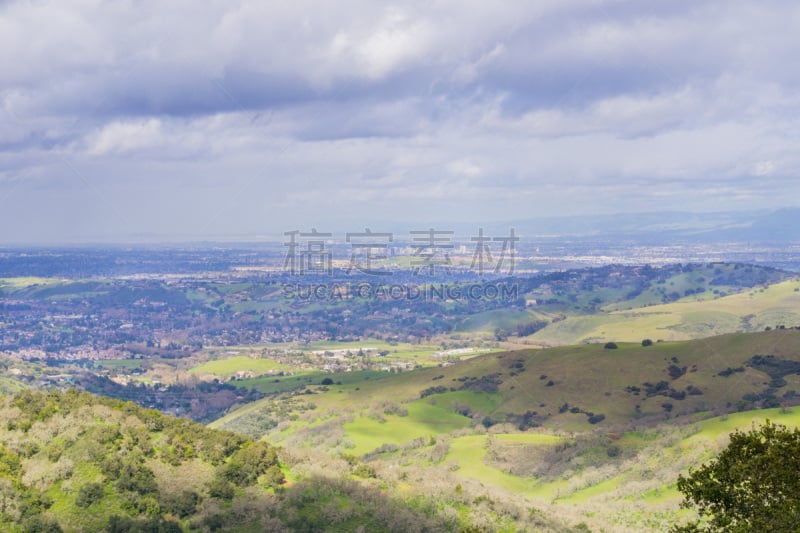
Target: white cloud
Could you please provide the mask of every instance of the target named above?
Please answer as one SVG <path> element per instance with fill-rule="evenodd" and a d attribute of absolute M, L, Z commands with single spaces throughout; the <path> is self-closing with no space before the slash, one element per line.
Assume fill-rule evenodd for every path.
<path fill-rule="evenodd" d="M 103 155 L 114 152 L 119 153 L 128 152 L 144 148 L 149 148 L 159 145 L 163 139 L 160 120 L 153 118 L 152 119 L 124 122 L 112 122 L 93 135 L 89 142 L 88 152 L 93 155 Z"/>
<path fill-rule="evenodd" d="M 759 161 L 755 166 L 753 171 L 754 175 L 761 177 L 768 176 L 774 174 L 776 168 L 774 162 L 770 161 Z"/>
<path fill-rule="evenodd" d="M 447 165 L 447 168 L 450 173 L 456 176 L 461 176 L 467 178 L 473 178 L 482 175 L 482 170 L 480 166 L 468 160 L 456 160 L 458 161 L 453 161 Z"/>
<path fill-rule="evenodd" d="M 528 216 L 532 202 L 538 214 L 593 211 L 601 198 L 605 210 L 624 210 L 650 193 L 664 208 L 734 208 L 741 205 L 769 207 L 792 199 L 800 181 L 799 69 L 800 43 L 794 35 L 800 20 L 800 5 L 782 1 L 709 0 L 645 3 L 633 0 L 505 2 L 409 2 L 400 6 L 364 0 L 331 3 L 212 0 L 199 8 L 195 2 L 44 0 L 0 3 L 0 161 L 4 182 L 15 182 L 14 209 L 35 206 L 44 193 L 72 188 L 77 169 L 89 184 L 102 181 L 107 202 L 165 194 L 186 195 L 188 203 L 227 214 L 215 222 L 237 228 L 296 213 L 284 205 L 290 197 L 331 218 L 342 215 L 329 202 L 348 203 L 348 213 L 412 219 L 426 211 L 425 197 L 445 212 L 449 202 L 511 218 Z M 189 224 L 194 211 L 178 209 L 159 218 L 159 225 Z M 780 186 L 787 194 L 768 194 Z"/>
<path fill-rule="evenodd" d="M 390 10 L 377 29 L 368 36 L 357 48 L 357 53 L 364 65 L 366 75 L 374 79 L 380 79 L 408 62 L 419 58 L 427 51 L 431 41 L 431 35 L 434 30 L 424 21 L 411 21 L 401 12 Z"/>

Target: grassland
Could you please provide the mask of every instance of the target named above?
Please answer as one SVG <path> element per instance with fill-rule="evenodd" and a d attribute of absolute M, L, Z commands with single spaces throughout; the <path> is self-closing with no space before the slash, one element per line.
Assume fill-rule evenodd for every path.
<path fill-rule="evenodd" d="M 313 390 L 306 397 L 321 411 L 328 409 L 349 410 L 354 406 L 367 407 L 387 399 L 400 403 L 430 402 L 454 410 L 459 407 L 476 423 L 490 416 L 494 422 L 508 422 L 529 411 L 536 412 L 535 420 L 550 427 L 565 430 L 584 430 L 592 428 L 586 413 L 604 414 L 603 426 L 647 424 L 701 412 L 733 409 L 737 404 L 747 408 L 743 395 L 762 393 L 771 377 L 745 364 L 752 356 L 765 353 L 796 361 L 800 352 L 800 332 L 792 329 L 750 334 L 733 334 L 695 341 L 655 343 L 651 346 L 621 343 L 617 349 L 609 350 L 600 345 L 583 345 L 485 355 L 445 368 L 428 368 L 375 380 L 353 381 L 330 387 L 328 391 Z M 800 389 L 796 376 L 789 375 L 773 394 L 778 397 Z M 647 383 L 654 385 L 665 381 L 664 390 L 648 395 Z M 741 372 L 724 377 L 719 374 L 729 368 L 742 368 Z M 431 387 L 441 387 L 436 394 L 419 399 Z M 234 413 L 226 421 L 231 422 L 238 416 Z"/>
<path fill-rule="evenodd" d="M 468 483 L 478 483 L 527 498 L 536 504 L 578 508 L 596 523 L 613 524 L 621 531 L 662 530 L 681 516 L 674 484 L 678 474 L 719 452 L 730 430 L 748 425 L 757 417 L 794 425 L 800 424 L 800 413 L 789 408 L 742 412 L 769 397 L 788 405 L 800 389 L 800 378 L 791 362 L 800 362 L 800 330 L 782 329 L 748 334 L 729 334 L 701 340 L 653 343 L 620 343 L 615 350 L 599 345 L 584 345 L 482 355 L 457 364 L 379 377 L 363 375 L 325 387 L 310 382 L 302 394 L 293 393 L 285 399 L 269 398 L 234 412 L 213 425 L 232 430 L 249 417 L 263 416 L 267 405 L 275 417 L 282 402 L 292 400 L 277 426 L 264 432 L 265 439 L 291 447 L 315 446 L 332 454 L 355 454 L 394 468 L 439 468 Z M 757 355 L 770 355 L 794 369 L 776 380 L 751 359 Z M 621 509 L 636 508 L 630 517 Z M 593 423 L 590 416 L 604 415 Z"/>
<path fill-rule="evenodd" d="M 270 359 L 260 358 L 256 359 L 246 356 L 234 356 L 229 358 L 206 362 L 191 369 L 189 372 L 200 375 L 211 375 L 226 378 L 236 374 L 253 374 L 258 375 L 270 373 L 275 373 L 294 368 L 288 365 L 283 365 Z"/>
<path fill-rule="evenodd" d="M 789 327 L 800 323 L 800 280 L 749 289 L 710 283 L 697 273 L 706 267 L 677 274 L 634 295 L 629 286 L 595 288 L 576 295 L 536 289 L 557 301 L 546 310 L 535 307 L 492 309 L 463 318 L 451 333 L 415 344 L 384 341 L 276 343 L 265 345 L 207 347 L 178 363 L 179 369 L 201 379 L 221 379 L 271 396 L 241 407 L 211 425 L 258 437 L 298 455 L 314 453 L 315 460 L 289 478 L 301 482 L 311 472 L 323 471 L 348 479 L 364 476 L 374 490 L 424 491 L 435 494 L 447 511 L 466 520 L 471 506 L 491 517 L 503 514 L 493 503 L 521 498 L 521 509 L 535 508 L 607 531 L 661 531 L 682 516 L 674 483 L 679 473 L 718 454 L 730 431 L 765 417 L 791 425 L 799 425 L 800 374 L 792 364 L 800 362 L 800 332 Z M 54 501 L 53 511 L 73 529 L 87 529 L 91 522 L 74 507 L 75 485 L 65 480 L 47 489 Z M 249 313 L 265 303 L 257 300 L 235 301 L 238 294 L 259 289 L 253 284 L 221 284 L 207 293 L 197 291 L 187 297 L 199 301 L 227 297 L 232 311 Z M 46 291 L 45 280 L 30 280 L 15 287 L 0 284 L 2 290 L 20 290 L 60 299 L 59 290 Z M 507 333 L 516 345 L 527 343 L 557 347 L 499 352 L 495 341 Z M 101 479 L 96 468 L 77 463 L 71 475 L 82 484 Z M 98 362 L 104 370 L 123 372 L 143 367 L 140 360 Z M 550 324 L 524 339 L 514 336 L 515 327 L 544 320 Z M 119 498 L 110 491 L 102 520 L 125 511 Z M 350 505 L 346 497 L 320 495 L 320 501 L 331 508 Z M 758 366 L 754 356 L 772 356 L 785 367 Z M 151 364 L 139 378 L 167 382 Z M 358 369 L 364 360 L 391 368 L 392 372 Z M 513 530 L 514 518 L 495 521 L 495 529 Z M 152 444 L 158 454 L 176 445 L 155 439 Z M 336 373 L 321 370 L 339 363 L 353 366 Z M 684 295 L 664 305 L 664 290 Z M 448 349 L 475 346 L 473 352 L 448 354 Z M 17 382 L 2 381 L 0 387 L 13 392 Z M 764 405 L 783 405 L 771 410 L 745 411 Z M 151 464 L 156 473 L 170 471 L 168 466 Z M 617 348 L 604 348 L 605 341 L 616 341 Z M 790 328 L 763 331 L 781 324 Z M 655 341 L 643 347 L 644 337 Z"/>
<path fill-rule="evenodd" d="M 13 290 L 17 290 L 36 285 L 42 286 L 63 283 L 64 280 L 53 278 L 31 277 L 16 277 L 12 278 L 0 278 L 0 289 L 8 288 Z"/>
<path fill-rule="evenodd" d="M 737 412 L 711 417 L 750 390 L 761 390 L 770 377 L 746 363 L 755 354 L 771 354 L 786 360 L 800 361 L 800 331 L 779 330 L 754 334 L 735 334 L 697 341 L 661 343 L 646 347 L 630 344 L 612 350 L 590 345 L 481 356 L 450 367 L 420 370 L 377 380 L 355 381 L 329 387 L 308 387 L 309 393 L 291 396 L 306 409 L 296 411 L 298 417 L 264 436 L 292 449 L 308 446 L 327 450 L 333 456 L 345 454 L 366 457 L 382 476 L 413 479 L 417 485 L 449 483 L 451 487 L 481 487 L 490 498 L 523 498 L 533 506 L 573 523 L 586 522 L 591 530 L 622 531 L 666 531 L 670 525 L 692 516 L 679 508 L 680 496 L 675 487 L 678 475 L 716 455 L 726 445 L 729 432 L 768 419 L 791 426 L 800 426 L 800 408 L 788 407 Z M 660 379 L 703 387 L 703 394 L 677 400 L 661 396 L 636 396 L 624 390 L 625 384 Z M 562 402 L 581 407 L 581 412 L 560 412 L 521 433 L 514 423 L 503 422 L 504 415 L 541 406 L 558 405 Z M 459 378 L 502 373 L 504 381 L 495 392 L 460 390 L 435 393 L 420 398 L 420 392 L 437 383 L 470 383 Z M 259 410 L 256 403 L 223 419 L 217 426 L 235 427 L 237 418 Z M 606 419 L 597 424 L 588 424 L 584 409 L 606 413 Z M 675 357 L 686 373 L 672 380 L 667 369 Z M 800 389 L 800 376 L 786 375 L 785 390 Z M 741 364 L 747 369 L 724 377 L 718 373 Z M 487 415 L 501 421 L 487 429 L 481 422 Z M 662 406 L 667 400 L 676 405 L 669 413 Z M 397 404 L 406 411 L 396 414 Z M 546 385 L 555 376 L 555 385 Z"/>
<path fill-rule="evenodd" d="M 595 315 L 573 316 L 552 324 L 529 337 L 532 340 L 552 344 L 575 344 L 584 342 L 617 341 L 636 342 L 646 338 L 670 341 L 700 338 L 738 331 L 745 332 L 762 331 L 767 327 L 800 325 L 800 281 L 792 280 L 706 301 L 705 296 L 692 296 L 674 303 L 654 305 L 624 310 L 612 310 L 627 306 L 618 303 Z M 643 300 L 631 303 L 642 304 L 647 302 Z"/>
<path fill-rule="evenodd" d="M 448 409 L 424 403 L 417 402 L 408 405 L 408 414 L 404 416 L 385 415 L 379 419 L 361 416 L 343 425 L 346 437 L 354 442 L 354 446 L 350 449 L 351 453 L 362 455 L 372 451 L 386 444 L 395 445 L 400 445 L 421 437 L 428 438 L 432 436 L 464 428 L 470 427 L 469 420 Z"/>

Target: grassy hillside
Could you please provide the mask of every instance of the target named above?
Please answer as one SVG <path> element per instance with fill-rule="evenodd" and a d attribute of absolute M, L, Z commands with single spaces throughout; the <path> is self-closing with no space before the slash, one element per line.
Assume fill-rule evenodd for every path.
<path fill-rule="evenodd" d="M 640 343 L 618 343 L 615 350 L 599 345 L 581 345 L 483 355 L 452 366 L 425 369 L 328 386 L 310 384 L 283 397 L 270 397 L 249 405 L 215 422 L 212 426 L 258 434 L 258 421 L 273 428 L 269 433 L 275 439 L 292 435 L 295 429 L 312 428 L 338 416 L 353 418 L 343 425 L 342 441 L 362 450 L 377 439 L 372 435 L 379 433 L 384 443 L 397 445 L 425 434 L 425 423 L 434 431 L 440 421 L 450 430 L 479 424 L 486 427 L 506 423 L 522 429 L 541 426 L 552 429 L 573 430 L 642 426 L 699 413 L 726 412 L 796 403 L 800 397 L 800 330 L 786 329 L 749 334 L 730 334 L 696 341 L 662 342 L 643 347 Z M 382 419 L 390 419 L 403 430 L 380 430 Z M 774 356 L 765 363 L 755 356 Z"/>
<path fill-rule="evenodd" d="M 592 531 L 666 531 L 670 525 L 687 518 L 674 484 L 679 474 L 714 456 L 725 445 L 729 432 L 766 418 L 791 425 L 800 425 L 800 413 L 792 406 L 800 403 L 800 330 L 782 329 L 749 334 L 730 334 L 701 340 L 655 343 L 648 345 L 619 343 L 616 349 L 587 345 L 483 355 L 454 365 L 329 386 L 310 385 L 299 391 L 255 402 L 213 423 L 215 427 L 246 431 L 295 450 L 312 449 L 335 460 L 360 461 L 374 469 L 379 479 L 445 494 L 446 498 L 487 502 L 511 501 L 537 508 L 546 516 L 558 516 L 573 527 L 584 523 Z"/>
<path fill-rule="evenodd" d="M 229 432 L 208 429 L 190 421 L 172 418 L 134 405 L 71 391 L 65 393 L 24 391 L 13 397 L 0 397 L 0 531 L 137 531 L 160 532 L 201 531 L 359 531 L 457 531 L 470 525 L 470 517 L 463 503 L 441 504 L 418 492 L 382 491 L 373 469 L 357 461 L 345 469 L 323 469 L 324 462 L 287 459 L 291 466 L 279 459 L 279 449 Z M 543 531 L 565 531 L 543 518 Z M 498 513 L 488 515 L 501 522 Z"/>
<path fill-rule="evenodd" d="M 693 514 L 679 508 L 682 497 L 675 485 L 678 476 L 714 457 L 727 445 L 729 433 L 737 429 L 747 429 L 768 419 L 792 427 L 800 426 L 800 410 L 775 408 L 743 412 L 685 424 L 660 424 L 650 429 L 607 434 L 589 433 L 552 435 L 531 433 L 523 434 L 496 434 L 457 436 L 449 440 L 449 449 L 441 463 L 463 483 L 478 482 L 497 488 L 496 494 L 510 493 L 524 496 L 536 505 L 573 523 L 585 522 L 591 531 L 665 531 L 671 526 L 689 519 Z M 402 463 L 403 459 L 387 457 L 383 460 L 388 463 Z"/>
<path fill-rule="evenodd" d="M 706 264 L 674 264 L 657 268 L 610 266 L 542 274 L 534 277 L 507 280 L 517 288 L 525 309 L 516 306 L 486 310 L 467 317 L 455 323 L 453 333 L 491 334 L 499 340 L 519 337 L 519 342 L 547 346 L 611 340 L 636 341 L 646 337 L 667 340 L 684 340 L 740 331 L 759 331 L 777 324 L 794 325 L 800 323 L 797 302 L 792 297 L 800 282 L 796 275 L 771 268 L 733 263 L 710 263 Z"/>
<path fill-rule="evenodd" d="M 626 304 L 615 304 L 596 314 L 571 316 L 552 324 L 530 336 L 530 340 L 553 344 L 572 344 L 586 342 L 597 342 L 609 340 L 635 342 L 646 338 L 668 340 L 683 340 L 706 337 L 725 333 L 762 331 L 767 327 L 774 327 L 778 325 L 793 326 L 800 324 L 800 280 L 791 280 L 710 300 L 706 294 L 688 296 L 676 302 L 628 309 Z M 643 303 L 639 301 L 630 301 L 632 305 Z"/>

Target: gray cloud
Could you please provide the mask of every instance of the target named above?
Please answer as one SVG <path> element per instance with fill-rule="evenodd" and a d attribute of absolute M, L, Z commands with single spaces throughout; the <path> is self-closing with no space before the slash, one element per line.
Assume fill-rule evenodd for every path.
<path fill-rule="evenodd" d="M 800 7 L 789 1 L 635 1 L 631 0 L 510 2 L 377 3 L 357 0 L 341 2 L 206 2 L 201 9 L 189 2 L 77 2 L 0 2 L 0 241 L 123 240 L 139 233 L 163 237 L 279 233 L 284 226 L 350 219 L 410 220 L 517 219 L 533 216 L 641 210 L 656 202 L 660 208 L 701 210 L 781 206 L 800 192 L 798 169 L 800 42 L 793 36 L 800 20 Z"/>

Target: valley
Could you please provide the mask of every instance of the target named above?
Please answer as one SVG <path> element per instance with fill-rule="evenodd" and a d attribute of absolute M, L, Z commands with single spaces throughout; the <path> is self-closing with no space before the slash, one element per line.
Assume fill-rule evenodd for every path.
<path fill-rule="evenodd" d="M 723 450 L 730 431 L 749 428 L 757 419 L 798 426 L 800 423 L 800 277 L 790 271 L 737 263 L 668 264 L 659 267 L 613 265 L 482 278 L 465 271 L 424 280 L 393 273 L 391 282 L 350 277 L 341 271 L 328 277 L 297 278 L 281 272 L 258 273 L 229 270 L 74 280 L 69 278 L 3 278 L 0 385 L 11 405 L 31 405 L 30 422 L 20 427 L 11 406 L 4 439 L 15 482 L 32 496 L 13 497 L 17 509 L 25 509 L 26 498 L 43 499 L 35 519 L 43 524 L 57 522 L 64 530 L 97 530 L 112 523 L 185 530 L 249 531 L 257 523 L 300 531 L 325 525 L 326 530 L 354 531 L 354 524 L 372 524 L 376 531 L 664 531 L 696 515 L 680 507 L 677 478 Z M 222 476 L 234 458 L 202 459 L 199 436 L 165 435 L 146 421 L 157 411 L 207 424 L 207 439 L 234 438 L 275 450 L 273 481 L 216 487 L 214 475 Z M 130 456 L 153 473 L 156 488 L 142 493 L 121 488 L 80 436 L 108 430 L 107 425 L 130 411 L 147 434 L 125 439 L 144 448 Z M 168 477 L 196 470 L 190 503 L 177 515 Z M 110 511 L 84 523 L 77 498 L 88 490 L 101 491 Z M 48 429 L 57 419 L 92 425 L 85 412 L 103 410 L 103 428 Z M 343 287 L 320 297 L 300 297 L 297 288 L 325 285 Z M 4 514 L 7 527 L 25 530 L 28 514 Z M 326 490 L 322 508 L 303 499 L 298 491 Z M 364 502 L 386 501 L 387 514 L 373 515 Z M 63 413 L 46 399 L 68 394 Z M 470 298 L 469 286 L 494 295 L 492 298 Z M 70 460 L 62 465 L 52 449 L 54 441 Z M 369 297 L 357 296 L 360 284 L 369 283 Z M 403 297 L 392 296 L 392 287 L 403 287 Z"/>

